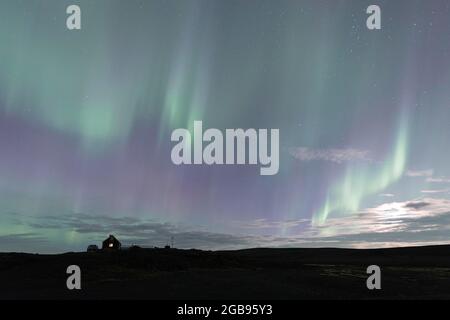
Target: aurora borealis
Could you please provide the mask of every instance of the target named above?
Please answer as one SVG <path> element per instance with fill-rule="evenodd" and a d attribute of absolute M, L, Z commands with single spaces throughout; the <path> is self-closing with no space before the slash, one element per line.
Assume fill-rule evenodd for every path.
<path fill-rule="evenodd" d="M 0 0 L 0 251 L 56 252 L 81 249 L 113 232 L 126 245 L 163 246 L 173 235 L 178 248 L 237 248 L 255 246 L 319 246 L 364 247 L 450 243 L 450 147 L 450 2 L 445 0 L 416 1 L 304 0 L 127 0 L 63 1 L 49 0 Z M 192 128 L 194 121 L 202 121 L 207 128 L 279 128 L 280 152 L 279 172 L 272 176 L 259 176 L 259 167 L 243 165 L 175 166 L 171 160 L 171 132 L 178 128 Z M 78 4 L 82 12 L 82 30 L 66 30 L 66 6 Z M 366 29 L 366 7 L 375 3 L 381 7 L 382 30 Z"/>

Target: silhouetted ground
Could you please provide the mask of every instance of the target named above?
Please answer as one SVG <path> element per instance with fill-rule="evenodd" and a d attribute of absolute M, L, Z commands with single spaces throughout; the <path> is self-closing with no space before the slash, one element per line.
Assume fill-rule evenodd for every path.
<path fill-rule="evenodd" d="M 166 249 L 143 249 L 106 253 L 71 253 L 56 255 L 40 255 L 13 253 L 0 254 L 0 299 L 7 299 L 166 299 L 381 299 L 450 299 L 450 246 L 423 247 L 367 250 L 333 249 L 254 249 L 235 251 L 209 251 Z M 69 291 L 66 287 L 66 267 L 73 264 L 79 265 L 82 271 L 82 291 Z M 370 291 L 366 287 L 366 267 L 373 264 L 380 265 L 382 272 L 382 289 Z"/>

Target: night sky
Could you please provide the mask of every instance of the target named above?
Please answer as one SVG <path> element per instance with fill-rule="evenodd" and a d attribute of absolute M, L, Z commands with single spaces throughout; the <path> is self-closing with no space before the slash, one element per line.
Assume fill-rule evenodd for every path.
<path fill-rule="evenodd" d="M 85 249 L 89 243 L 98 243 L 112 232 L 125 245 L 164 246 L 173 235 L 176 248 L 229 249 L 260 246 L 351 247 L 359 248 L 450 243 L 450 0 L 341 1 L 335 0 L 180 0 L 114 1 L 0 0 L 0 251 L 55 252 Z M 177 128 L 192 128 L 194 120 L 202 120 L 204 128 L 276 128 L 280 130 L 280 171 L 274 176 L 261 176 L 257 165 L 175 166 L 171 160 L 171 132 Z M 66 6 L 73 4 L 81 6 L 82 30 L 66 29 Z M 381 7 L 382 30 L 368 30 L 366 8 L 373 3 Z"/>

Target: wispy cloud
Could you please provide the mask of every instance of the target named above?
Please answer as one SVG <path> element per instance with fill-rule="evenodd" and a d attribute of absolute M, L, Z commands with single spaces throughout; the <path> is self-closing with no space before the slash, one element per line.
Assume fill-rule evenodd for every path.
<path fill-rule="evenodd" d="M 327 220 L 323 226 L 310 227 L 297 236 L 272 238 L 259 237 L 260 245 L 296 247 L 294 246 L 309 247 L 336 247 L 369 248 L 401 246 L 432 245 L 450 243 L 450 199 L 424 198 L 410 201 L 385 203 L 375 207 L 364 210 L 354 215 L 334 217 Z"/>
<path fill-rule="evenodd" d="M 432 177 L 433 175 L 434 170 L 432 169 L 428 169 L 426 170 L 407 170 L 406 174 L 405 175 L 409 177 Z"/>
<path fill-rule="evenodd" d="M 0 235 L 0 251 L 16 251 L 39 252 L 48 251 L 49 248 L 54 249 L 46 238 L 42 235 L 37 232 L 27 232 L 23 233 L 15 233 Z"/>
<path fill-rule="evenodd" d="M 450 190 L 450 189 L 427 189 L 425 190 L 421 190 L 421 193 L 428 194 L 446 193 L 448 193 Z"/>
<path fill-rule="evenodd" d="M 396 202 L 386 203 L 373 208 L 369 208 L 355 215 L 341 217 L 337 217 L 329 219 L 326 224 L 316 229 L 319 236 L 330 235 L 341 236 L 351 234 L 363 234 L 380 237 L 384 234 L 395 232 L 404 232 L 409 235 L 411 241 L 423 240 L 418 232 L 427 230 L 432 220 L 436 230 L 447 229 L 450 224 L 450 200 L 444 199 L 424 198 L 424 199 L 402 202 Z M 447 240 L 450 241 L 450 237 L 446 235 Z M 413 236 L 412 231 L 416 232 Z"/>
<path fill-rule="evenodd" d="M 429 177 L 425 180 L 428 182 L 433 183 L 450 183 L 450 178 L 444 177 Z"/>
<path fill-rule="evenodd" d="M 85 239 L 94 239 L 100 241 L 109 234 L 115 234 L 126 244 L 135 244 L 145 246 L 162 246 L 166 244 L 172 236 L 174 237 L 178 247 L 183 248 L 216 249 L 227 248 L 244 247 L 251 246 L 251 237 L 221 233 L 215 233 L 197 229 L 187 226 L 180 226 L 169 223 L 131 217 L 119 217 L 97 216 L 85 214 L 76 214 L 72 215 L 47 216 L 36 218 L 29 218 L 27 225 L 37 230 L 65 230 L 79 234 L 84 235 Z"/>
<path fill-rule="evenodd" d="M 336 163 L 340 164 L 345 162 L 354 161 L 371 161 L 370 152 L 366 150 L 362 150 L 350 148 L 344 148 L 314 149 L 302 147 L 294 147 L 289 149 L 289 154 L 296 159 L 302 161 L 327 161 Z"/>
<path fill-rule="evenodd" d="M 406 172 L 406 176 L 411 177 L 416 177 L 425 178 L 425 181 L 429 183 L 437 183 L 446 184 L 450 183 L 450 179 L 449 177 L 441 176 L 435 176 L 434 174 L 434 170 L 432 169 L 428 169 L 426 170 L 409 170 Z"/>
<path fill-rule="evenodd" d="M 450 200 L 426 197 L 410 201 L 396 202 L 388 202 L 375 207 L 366 209 L 352 215 L 331 217 L 321 226 L 312 226 L 309 219 L 272 220 L 264 219 L 243 222 L 240 226 L 242 233 L 227 233 L 209 232 L 197 227 L 184 226 L 144 219 L 129 217 L 94 216 L 85 214 L 32 217 L 20 216 L 21 225 L 35 231 L 29 233 L 0 236 L 0 250 L 9 252 L 13 248 L 18 248 L 22 251 L 30 251 L 34 252 L 40 248 L 55 252 L 68 250 L 60 243 L 58 248 L 49 248 L 49 240 L 44 235 L 54 232 L 65 232 L 69 234 L 77 234 L 81 241 L 81 250 L 92 241 L 98 243 L 110 233 L 115 234 L 125 245 L 136 244 L 144 246 L 160 246 L 166 244 L 171 237 L 175 237 L 175 245 L 179 248 L 220 249 L 236 249 L 254 247 L 354 247 L 362 248 L 450 243 Z M 279 236 L 286 227 L 296 232 L 287 236 Z M 261 234 L 270 228 L 274 229 L 268 235 Z"/>
<path fill-rule="evenodd" d="M 404 204 L 405 209 L 406 208 L 411 208 L 417 210 L 426 207 L 430 205 L 430 203 L 425 201 L 410 201 Z"/>
<path fill-rule="evenodd" d="M 236 223 L 240 228 L 257 229 L 266 229 L 273 228 L 277 229 L 282 228 L 286 229 L 287 228 L 291 228 L 300 226 L 310 222 L 310 220 L 308 219 L 302 219 L 282 220 L 278 221 L 265 219 L 258 219 L 251 222 L 236 222 Z"/>
<path fill-rule="evenodd" d="M 383 193 L 378 195 L 381 197 L 395 197 L 395 194 L 389 193 Z"/>

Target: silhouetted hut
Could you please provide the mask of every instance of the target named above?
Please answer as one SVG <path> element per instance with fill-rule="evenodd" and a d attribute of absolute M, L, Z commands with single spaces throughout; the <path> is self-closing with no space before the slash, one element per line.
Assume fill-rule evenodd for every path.
<path fill-rule="evenodd" d="M 121 244 L 113 235 L 109 235 L 109 237 L 105 240 L 103 241 L 102 248 L 104 250 L 120 250 L 121 248 Z"/>

